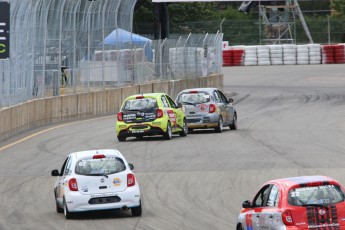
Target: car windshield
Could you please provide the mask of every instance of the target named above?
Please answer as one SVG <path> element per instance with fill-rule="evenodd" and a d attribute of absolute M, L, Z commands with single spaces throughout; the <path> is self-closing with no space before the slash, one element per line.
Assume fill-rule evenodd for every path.
<path fill-rule="evenodd" d="M 126 170 L 126 166 L 121 158 L 113 157 L 105 157 L 107 158 L 93 159 L 91 158 L 79 160 L 76 165 L 75 169 L 75 173 L 81 175 L 104 175 L 116 173 Z"/>
<path fill-rule="evenodd" d="M 321 185 L 319 186 L 311 186 L 295 188 L 289 191 L 288 204 L 295 206 L 317 206 L 315 205 L 326 206 L 332 204 L 338 203 L 344 201 L 344 194 L 341 188 L 337 185 Z"/>
<path fill-rule="evenodd" d="M 181 94 L 180 94 L 177 100 L 177 103 L 188 104 L 197 104 L 206 103 L 210 101 L 210 96 L 208 93 L 204 92 L 196 92 L 194 93 L 186 92 Z"/>
<path fill-rule="evenodd" d="M 126 101 L 123 107 L 123 111 L 132 111 L 141 110 L 139 111 L 145 110 L 149 111 L 157 109 L 158 107 L 156 99 L 152 98 L 142 98 L 138 99 L 131 99 Z"/>

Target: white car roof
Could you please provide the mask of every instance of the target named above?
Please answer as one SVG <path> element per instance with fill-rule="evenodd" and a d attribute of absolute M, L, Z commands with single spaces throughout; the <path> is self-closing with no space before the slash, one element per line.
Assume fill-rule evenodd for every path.
<path fill-rule="evenodd" d="M 181 93 L 185 92 L 194 91 L 201 91 L 212 92 L 214 90 L 218 90 L 218 88 L 208 87 L 206 88 L 192 88 L 186 89 L 181 91 Z"/>
<path fill-rule="evenodd" d="M 70 155 L 74 155 L 75 156 L 77 160 L 82 158 L 86 158 L 91 157 L 98 154 L 102 154 L 106 156 L 113 156 L 117 157 L 124 158 L 122 154 L 117 150 L 113 149 L 100 149 L 96 150 L 88 150 L 76 152 L 70 153 Z"/>

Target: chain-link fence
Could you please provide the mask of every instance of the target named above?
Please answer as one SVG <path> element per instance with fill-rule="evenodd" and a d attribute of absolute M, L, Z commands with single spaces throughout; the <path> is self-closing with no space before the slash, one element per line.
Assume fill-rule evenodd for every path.
<path fill-rule="evenodd" d="M 187 33 L 199 33 L 207 30 L 210 33 L 214 33 L 219 30 L 224 34 L 224 41 L 228 41 L 230 45 L 234 46 L 237 45 L 260 45 L 269 44 L 264 41 L 269 37 L 268 29 L 259 19 L 251 20 L 231 20 L 225 19 L 224 21 L 218 20 L 219 21 L 197 22 L 192 22 L 175 25 L 174 31 L 175 30 L 185 31 Z M 306 17 L 305 20 L 311 35 L 314 43 L 323 44 L 345 43 L 345 20 L 328 17 L 323 19 L 319 18 Z M 292 43 L 297 44 L 307 44 L 310 42 L 299 20 L 297 18 L 295 21 L 291 20 L 289 24 L 291 31 L 293 39 Z"/>
<path fill-rule="evenodd" d="M 11 106 L 31 99 L 105 89 L 135 84 L 146 81 L 157 80 L 178 79 L 205 76 L 211 73 L 220 73 L 222 64 L 221 51 L 223 37 L 221 33 L 198 35 L 194 34 L 163 40 L 154 41 L 142 36 L 132 33 L 133 15 L 136 0 L 103 0 L 97 1 L 75 0 L 10 0 L 11 8 L 11 47 L 10 60 L 0 60 L 0 107 Z"/>

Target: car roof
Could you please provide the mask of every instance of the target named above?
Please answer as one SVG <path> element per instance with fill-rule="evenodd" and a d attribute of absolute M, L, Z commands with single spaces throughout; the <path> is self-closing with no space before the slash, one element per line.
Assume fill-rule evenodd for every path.
<path fill-rule="evenodd" d="M 211 92 L 215 90 L 220 90 L 217 88 L 208 87 L 204 88 L 192 88 L 186 89 L 181 91 L 182 94 L 182 92 L 195 91 L 202 91 Z"/>
<path fill-rule="evenodd" d="M 287 188 L 294 187 L 297 185 L 305 185 L 315 183 L 320 183 L 322 184 L 326 182 L 330 182 L 332 183 L 339 184 L 336 180 L 327 176 L 317 175 L 313 175 L 315 176 L 303 176 L 284 178 L 271 180 L 266 183 L 269 184 L 279 184 L 284 187 Z"/>
<path fill-rule="evenodd" d="M 126 98 L 126 100 L 130 99 L 134 99 L 139 96 L 150 97 L 155 97 L 153 98 L 159 97 L 163 95 L 168 95 L 165 93 L 145 93 L 143 94 L 138 94 L 132 95 Z"/>
<path fill-rule="evenodd" d="M 71 153 L 70 155 L 74 155 L 77 159 L 77 160 L 83 158 L 88 158 L 98 154 L 101 154 L 106 156 L 110 156 L 119 157 L 123 158 L 122 154 L 117 150 L 113 149 L 99 149 L 97 150 L 88 150 L 76 152 Z"/>

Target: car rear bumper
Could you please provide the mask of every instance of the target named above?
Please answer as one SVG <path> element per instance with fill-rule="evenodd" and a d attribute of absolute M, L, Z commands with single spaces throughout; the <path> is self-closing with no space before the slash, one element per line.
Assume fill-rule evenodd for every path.
<path fill-rule="evenodd" d="M 188 125 L 188 128 L 213 128 L 218 126 L 219 116 L 218 114 L 210 114 L 206 116 L 190 116 L 186 117 Z"/>
<path fill-rule="evenodd" d="M 140 190 L 137 188 L 127 188 L 125 191 L 116 193 L 116 196 L 120 198 L 120 201 L 115 202 L 111 203 L 99 203 L 91 204 L 88 202 L 92 199 L 94 200 L 99 198 L 104 200 L 108 197 L 110 197 L 105 194 L 96 194 L 84 195 L 78 192 L 72 192 L 64 196 L 66 200 L 68 209 L 71 212 L 81 212 L 88 211 L 107 210 L 116 209 L 129 208 L 136 207 L 140 205 Z"/>
<path fill-rule="evenodd" d="M 161 128 L 148 125 L 146 125 L 151 127 L 148 129 L 137 129 L 133 130 L 129 129 L 132 127 L 128 127 L 127 129 L 122 129 L 124 130 L 119 131 L 118 135 L 120 135 L 126 137 L 133 137 L 148 136 L 161 135 L 165 132 Z"/>

